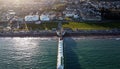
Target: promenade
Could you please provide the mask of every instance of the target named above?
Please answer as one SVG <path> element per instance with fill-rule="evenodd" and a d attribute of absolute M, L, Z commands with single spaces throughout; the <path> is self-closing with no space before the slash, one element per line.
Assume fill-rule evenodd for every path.
<path fill-rule="evenodd" d="M 73 37 L 86 36 L 120 36 L 120 30 L 87 30 L 89 31 L 85 30 L 81 30 L 75 31 L 69 30 L 65 30 L 66 32 L 64 36 L 65 37 Z M 18 33 L 12 32 L 4 32 L 0 33 L 0 37 L 57 37 L 57 35 L 56 31 L 40 31 L 42 32 L 38 31 L 40 32 L 33 31 L 31 32 L 16 32 Z"/>

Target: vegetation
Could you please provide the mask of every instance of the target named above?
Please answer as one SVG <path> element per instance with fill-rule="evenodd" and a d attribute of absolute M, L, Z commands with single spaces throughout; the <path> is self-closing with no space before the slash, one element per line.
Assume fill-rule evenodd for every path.
<path fill-rule="evenodd" d="M 63 28 L 69 28 L 73 30 L 77 30 L 75 29 L 82 30 L 105 30 L 116 29 L 120 29 L 120 23 L 92 23 L 78 22 L 71 22 L 67 23 L 63 23 L 62 27 L 63 25 Z M 29 30 L 52 30 L 52 28 L 57 28 L 58 24 L 57 22 L 46 22 L 39 24 L 31 23 L 27 23 L 27 26 Z"/>
<path fill-rule="evenodd" d="M 52 28 L 57 28 L 57 26 L 58 24 L 54 22 L 49 22 L 51 23 L 47 22 L 43 22 L 45 23 L 38 24 L 32 23 L 28 23 L 27 26 L 30 31 L 30 29 L 33 30 L 52 30 Z"/>
<path fill-rule="evenodd" d="M 94 23 L 80 22 L 65 22 L 63 23 L 62 24 L 63 28 L 68 28 L 74 30 L 107 30 L 116 29 L 120 29 L 120 23 Z M 40 24 L 30 23 L 26 23 L 28 30 L 52 30 L 53 28 L 57 28 L 58 24 L 58 22 L 44 22 Z M 0 26 L 5 27 L 8 25 L 5 23 L 0 23 Z M 20 28 L 20 30 L 23 29 L 25 29 L 26 25 L 25 27 L 25 24 L 22 24 Z M 16 28 L 16 25 L 15 26 Z"/>
<path fill-rule="evenodd" d="M 79 29 L 77 30 L 105 30 L 116 29 L 120 29 L 120 23 L 90 23 L 76 22 L 71 22 L 63 24 L 63 28 L 69 28 L 73 30 Z"/>

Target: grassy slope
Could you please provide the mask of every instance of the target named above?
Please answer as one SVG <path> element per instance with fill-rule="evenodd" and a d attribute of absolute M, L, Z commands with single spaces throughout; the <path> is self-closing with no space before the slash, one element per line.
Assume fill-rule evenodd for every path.
<path fill-rule="evenodd" d="M 105 30 L 116 29 L 120 29 L 120 23 L 88 23 L 74 22 L 70 22 L 68 23 L 63 23 L 63 28 L 71 28 L 73 30 L 79 29 L 80 30 Z M 29 29 L 36 30 L 52 30 L 52 28 L 57 28 L 58 24 L 57 22 L 45 22 L 41 24 L 28 23 L 27 25 Z"/>
<path fill-rule="evenodd" d="M 56 28 L 57 27 L 57 23 L 52 22 L 50 23 L 45 22 L 47 23 L 37 24 L 31 23 L 27 24 L 28 28 L 29 29 L 36 30 L 40 29 L 38 30 L 52 30 L 52 28 Z"/>
<path fill-rule="evenodd" d="M 114 28 L 120 29 L 120 23 L 80 23 L 74 22 L 70 22 L 62 25 L 64 26 L 62 27 L 67 28 L 71 28 L 73 30 L 77 29 L 82 30 L 103 30 L 116 29 Z"/>

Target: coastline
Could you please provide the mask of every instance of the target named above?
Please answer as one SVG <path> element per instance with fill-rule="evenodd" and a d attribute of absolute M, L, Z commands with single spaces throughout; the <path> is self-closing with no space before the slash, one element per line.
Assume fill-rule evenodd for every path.
<path fill-rule="evenodd" d="M 15 33 L 10 32 L 6 33 L 0 33 L 0 37 L 56 37 L 57 36 L 56 32 L 21 32 Z"/>
<path fill-rule="evenodd" d="M 103 32 L 105 33 L 101 32 L 97 31 L 98 32 L 66 32 L 64 36 L 62 37 L 69 38 L 74 38 L 78 39 L 91 38 L 96 39 L 103 38 L 101 39 L 112 38 L 120 38 L 120 32 Z M 57 32 L 51 31 L 47 31 L 43 32 L 26 32 L 12 33 L 8 32 L 10 33 L 0 33 L 0 38 L 5 37 L 23 37 L 21 38 L 28 37 L 35 37 L 40 38 L 38 37 L 43 38 L 57 38 L 58 37 L 56 33 Z"/>
<path fill-rule="evenodd" d="M 88 38 L 93 39 L 107 39 L 110 38 L 108 39 L 115 38 L 120 38 L 120 32 L 103 32 L 105 33 L 99 32 L 88 32 L 90 33 L 86 32 L 83 33 L 79 32 L 74 32 L 70 33 L 65 33 L 67 34 L 63 37 L 69 38 L 70 37 L 76 39 L 83 39 L 87 38 L 90 39 Z"/>
<path fill-rule="evenodd" d="M 113 39 L 120 40 L 120 35 L 115 36 L 111 35 L 105 35 L 107 36 L 100 35 L 102 36 L 95 35 L 97 36 L 93 35 L 95 36 L 81 36 L 77 37 L 79 36 L 75 37 L 76 36 L 72 37 L 74 36 L 70 37 L 64 37 L 68 39 L 71 38 L 76 40 L 83 39 Z"/>

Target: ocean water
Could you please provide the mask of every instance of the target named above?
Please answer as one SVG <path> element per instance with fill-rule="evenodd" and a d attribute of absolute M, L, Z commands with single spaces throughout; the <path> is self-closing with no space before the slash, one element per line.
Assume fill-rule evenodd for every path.
<path fill-rule="evenodd" d="M 64 43 L 64 54 L 65 60 L 64 58 L 65 64 L 65 69 L 120 69 L 120 40 L 118 39 L 86 39 L 88 38 L 84 39 L 77 39 L 77 40 L 70 38 L 65 38 Z"/>
<path fill-rule="evenodd" d="M 56 39 L 40 38 L 0 38 L 0 69 L 56 69 L 57 53 L 57 43 Z"/>
<path fill-rule="evenodd" d="M 52 38 L 0 38 L 0 69 L 56 69 L 57 61 L 57 39 Z M 82 39 L 64 38 L 64 53 L 65 69 L 120 69 L 120 40 L 118 39 Z"/>

